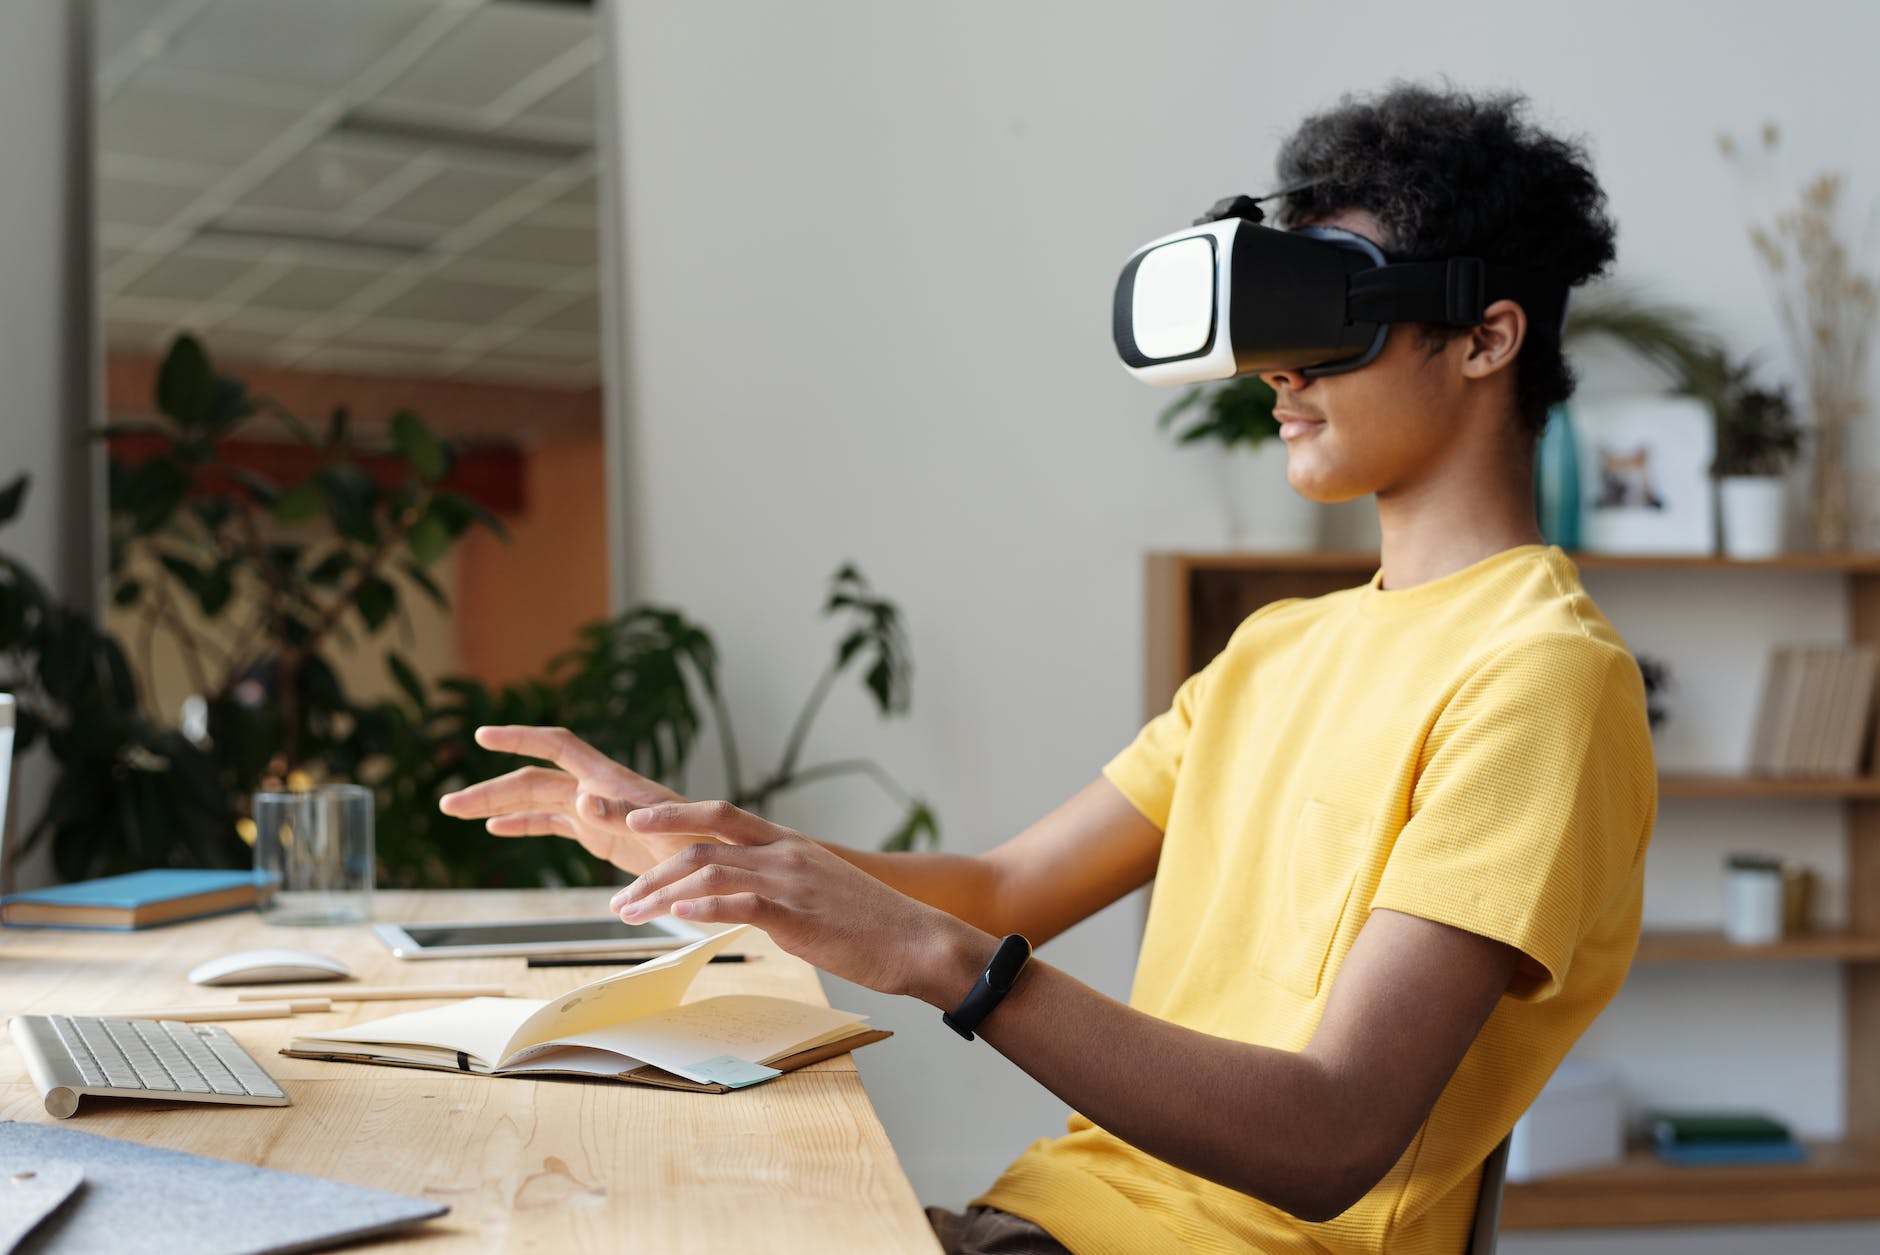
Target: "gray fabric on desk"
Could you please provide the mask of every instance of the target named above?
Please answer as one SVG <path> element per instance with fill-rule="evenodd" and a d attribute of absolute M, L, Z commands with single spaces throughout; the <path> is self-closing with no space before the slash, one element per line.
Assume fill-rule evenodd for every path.
<path fill-rule="evenodd" d="M 443 1214 L 448 1208 L 430 1200 L 156 1148 L 63 1127 L 0 1121 L 0 1157 L 14 1165 L 34 1159 L 74 1161 L 83 1167 L 84 1181 L 67 1203 L 32 1231 L 15 1250 L 25 1255 L 155 1255 L 186 1251 L 196 1255 L 260 1255 L 311 1250 L 392 1230 Z"/>

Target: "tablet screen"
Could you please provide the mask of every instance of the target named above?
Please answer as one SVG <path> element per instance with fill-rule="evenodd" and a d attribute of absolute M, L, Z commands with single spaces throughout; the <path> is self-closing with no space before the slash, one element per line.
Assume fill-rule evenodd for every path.
<path fill-rule="evenodd" d="M 526 944 L 598 942 L 676 941 L 673 930 L 650 923 L 629 924 L 616 917 L 578 920 L 496 922 L 485 924 L 403 925 L 402 929 L 416 944 L 424 948 Z"/>

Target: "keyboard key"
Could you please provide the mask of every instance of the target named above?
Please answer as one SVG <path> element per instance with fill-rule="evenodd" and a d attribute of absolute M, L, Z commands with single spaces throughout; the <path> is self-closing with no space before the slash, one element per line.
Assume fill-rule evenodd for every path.
<path fill-rule="evenodd" d="M 10 1034 L 18 1044 L 50 1114 L 61 1118 L 74 1115 L 80 1094 L 92 1093 L 276 1106 L 289 1105 L 288 1095 L 226 1029 L 211 1025 L 164 1021 L 107 1019 L 79 1016 L 16 1016 L 8 1021 Z"/>
<path fill-rule="evenodd" d="M 121 1050 L 111 1038 L 107 1021 L 83 1018 L 77 1018 L 72 1021 L 99 1068 L 103 1071 L 107 1084 L 114 1088 L 140 1088 L 134 1071 L 125 1059 Z"/>
<path fill-rule="evenodd" d="M 163 1059 L 163 1050 L 172 1048 L 167 1034 L 156 1024 L 145 1021 L 131 1021 L 142 1048 L 142 1056 L 131 1056 L 145 1088 L 156 1090 L 175 1091 L 179 1086 L 169 1066 Z"/>

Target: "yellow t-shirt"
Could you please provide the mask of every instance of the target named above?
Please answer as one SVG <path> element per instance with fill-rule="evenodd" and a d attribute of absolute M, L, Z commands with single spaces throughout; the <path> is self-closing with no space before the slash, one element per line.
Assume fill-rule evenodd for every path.
<path fill-rule="evenodd" d="M 1532 546 L 1508 550 L 1452 575 L 1401 591 L 1369 586 L 1263 608 L 1104 772 L 1165 837 L 1131 1001 L 1137 1009 L 1200 1032 L 1297 1052 L 1309 1043 L 1345 957 L 1374 908 L 1387 908 L 1497 938 L 1524 953 L 1517 975 L 1398 1163 L 1346 1214 L 1317 1225 L 1166 1164 L 1073 1114 L 1066 1137 L 1034 1143 L 979 1201 L 1035 1221 L 1078 1254 L 1255 1251 L 1268 1255 L 1457 1255 L 1465 1249 L 1482 1163 L 1622 982 L 1638 941 L 1644 857 L 1655 813 L 1655 773 L 1640 672 L 1623 643 L 1586 594 L 1571 563 L 1559 550 Z"/>

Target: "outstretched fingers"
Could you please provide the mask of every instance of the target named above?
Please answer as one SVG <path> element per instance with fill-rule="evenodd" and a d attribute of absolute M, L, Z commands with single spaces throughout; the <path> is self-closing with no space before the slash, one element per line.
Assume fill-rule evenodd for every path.
<path fill-rule="evenodd" d="M 680 908 L 700 899 L 740 895 L 760 896 L 762 874 L 749 864 L 749 853 L 730 846 L 700 844 L 690 847 L 639 877 L 635 883 L 614 896 L 613 908 L 626 923 L 638 922 L 663 914 L 687 914 Z"/>
<path fill-rule="evenodd" d="M 579 776 L 601 775 L 622 770 L 617 764 L 566 728 L 519 725 L 484 725 L 475 730 L 475 739 L 480 746 L 494 751 L 512 753 L 549 761 Z"/>
<path fill-rule="evenodd" d="M 537 811 L 495 815 L 485 822 L 485 829 L 492 834 L 505 837 L 554 835 L 577 839 L 579 834 L 573 822 L 564 813 Z"/>
<path fill-rule="evenodd" d="M 729 895 L 695 898 L 674 903 L 671 912 L 674 916 L 699 922 L 746 923 L 763 928 L 774 923 L 787 909 L 751 891 Z"/>
<path fill-rule="evenodd" d="M 475 819 L 522 811 L 572 810 L 577 783 L 574 776 L 556 769 L 533 766 L 525 767 L 446 795 L 439 802 L 440 811 L 458 818 Z"/>
<path fill-rule="evenodd" d="M 627 826 L 637 833 L 671 836 L 694 835 L 736 845 L 760 845 L 772 843 L 796 835 L 789 830 L 724 801 L 662 803 L 633 810 L 626 816 Z"/>

